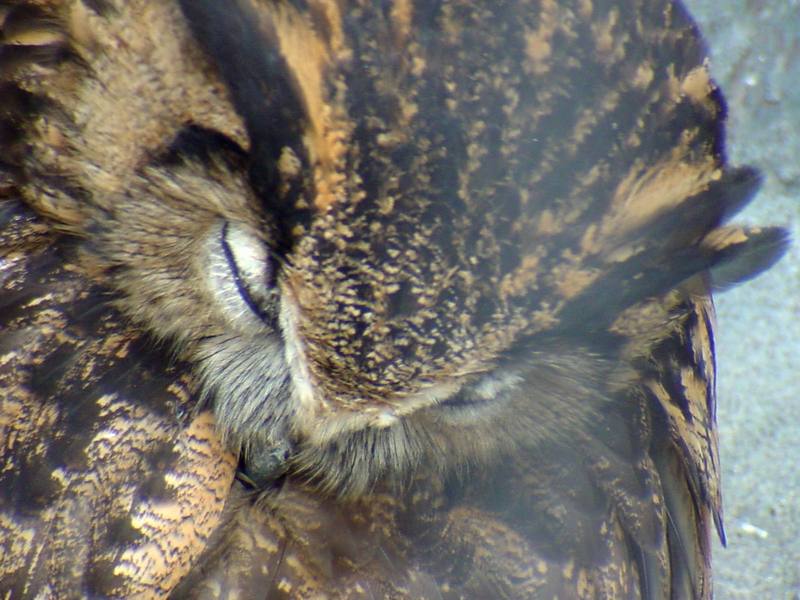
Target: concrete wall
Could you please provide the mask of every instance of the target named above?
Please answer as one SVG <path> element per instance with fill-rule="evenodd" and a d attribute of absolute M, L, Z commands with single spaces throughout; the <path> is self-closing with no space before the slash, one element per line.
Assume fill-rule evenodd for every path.
<path fill-rule="evenodd" d="M 729 156 L 733 164 L 752 164 L 762 169 L 768 179 L 761 193 L 739 219 L 754 223 L 790 225 L 795 243 L 788 256 L 770 272 L 742 286 L 718 296 L 718 406 L 725 517 L 729 548 L 715 548 L 716 599 L 800 599 L 800 0 L 686 0 L 703 30 L 712 54 L 712 70 L 729 103 Z"/>

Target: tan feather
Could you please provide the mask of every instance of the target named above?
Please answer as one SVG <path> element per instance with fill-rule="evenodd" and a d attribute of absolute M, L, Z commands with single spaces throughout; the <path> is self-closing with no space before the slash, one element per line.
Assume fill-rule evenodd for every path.
<path fill-rule="evenodd" d="M 756 170 L 724 163 L 724 109 L 695 26 L 678 2 L 560 0 L 471 1 L 265 1 L 50 0 L 12 3 L 0 9 L 0 552 L 0 591 L 5 597 L 280 598 L 711 598 L 711 523 L 723 538 L 715 409 L 712 290 L 737 283 L 770 266 L 786 247 L 783 231 L 725 225 L 760 185 Z"/>

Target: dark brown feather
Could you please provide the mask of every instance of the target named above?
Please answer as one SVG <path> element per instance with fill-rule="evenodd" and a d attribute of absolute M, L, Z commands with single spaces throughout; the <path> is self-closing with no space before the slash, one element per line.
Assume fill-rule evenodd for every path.
<path fill-rule="evenodd" d="M 725 225 L 759 187 L 757 171 L 725 164 L 723 101 L 707 70 L 702 40 L 681 4 L 667 0 L 369 1 L 280 1 L 192 2 L 44 0 L 0 5 L 0 590 L 6 597 L 289 598 L 711 598 L 711 531 L 723 534 L 716 431 L 712 288 L 735 284 L 770 266 L 786 247 L 783 231 Z"/>

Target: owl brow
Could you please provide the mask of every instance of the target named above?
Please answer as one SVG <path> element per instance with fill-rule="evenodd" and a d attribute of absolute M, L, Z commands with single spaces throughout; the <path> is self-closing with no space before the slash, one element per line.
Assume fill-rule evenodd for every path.
<path fill-rule="evenodd" d="M 276 218 L 280 235 L 274 242 L 274 249 L 284 256 L 291 250 L 293 225 L 309 220 L 310 216 L 296 207 L 292 197 L 284 197 L 279 193 L 280 177 L 277 166 L 283 148 L 289 147 L 306 168 L 309 162 L 306 150 L 300 141 L 308 123 L 308 115 L 298 82 L 281 51 L 274 25 L 267 19 L 262 19 L 253 5 L 247 0 L 220 2 L 213 0 L 181 0 L 180 5 L 195 39 L 216 66 L 231 95 L 236 111 L 243 118 L 251 144 L 249 176 L 251 186 L 262 200 L 269 202 L 269 208 Z"/>

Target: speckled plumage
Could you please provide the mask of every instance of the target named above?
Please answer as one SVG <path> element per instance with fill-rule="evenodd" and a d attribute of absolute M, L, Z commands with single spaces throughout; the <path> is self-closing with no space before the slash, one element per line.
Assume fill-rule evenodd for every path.
<path fill-rule="evenodd" d="M 709 598 L 711 528 L 722 531 L 715 418 L 712 288 L 734 284 L 770 265 L 785 244 L 783 231 L 724 225 L 758 188 L 757 171 L 725 165 L 722 97 L 708 74 L 702 40 L 681 5 L 665 1 L 269 1 L 45 0 L 3 4 L 0 56 L 1 191 L 0 220 L 0 589 L 11 597 L 99 597 L 482 598 Z"/>

